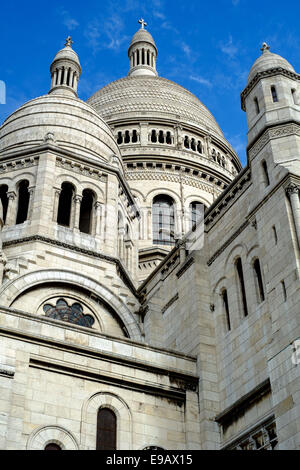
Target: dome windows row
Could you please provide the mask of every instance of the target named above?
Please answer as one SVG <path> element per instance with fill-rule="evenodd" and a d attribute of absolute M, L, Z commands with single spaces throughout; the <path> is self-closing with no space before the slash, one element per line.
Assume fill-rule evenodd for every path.
<path fill-rule="evenodd" d="M 155 57 L 154 52 L 153 52 L 149 49 L 141 48 L 143 49 L 137 49 L 133 51 L 132 52 L 130 56 L 130 64 L 131 68 L 135 67 L 139 65 L 147 65 L 151 67 L 155 67 Z"/>
<path fill-rule="evenodd" d="M 194 152 L 204 156 L 205 155 L 204 144 L 199 138 L 186 134 L 181 137 L 176 135 L 174 131 L 154 128 L 150 128 L 147 132 L 147 137 L 148 145 L 156 144 L 160 145 L 175 146 L 179 149 L 180 148 Z M 118 145 L 126 145 L 137 144 L 141 145 L 141 133 L 140 129 L 133 129 L 126 129 L 118 130 L 115 135 Z M 235 176 L 239 171 L 234 164 L 230 166 L 227 158 L 214 148 L 211 149 L 211 159 L 221 166 L 229 171 Z"/>

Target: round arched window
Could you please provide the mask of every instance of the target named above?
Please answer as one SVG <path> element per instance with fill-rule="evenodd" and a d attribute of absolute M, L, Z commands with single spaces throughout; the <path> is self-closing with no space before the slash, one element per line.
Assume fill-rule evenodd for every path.
<path fill-rule="evenodd" d="M 153 244 L 170 245 L 175 245 L 175 238 L 174 234 L 175 228 L 174 203 L 173 199 L 167 195 L 157 195 L 153 200 L 152 220 L 153 220 Z"/>
<path fill-rule="evenodd" d="M 62 449 L 58 444 L 54 443 L 50 443 L 46 445 L 44 449 L 45 450 L 62 450 Z"/>

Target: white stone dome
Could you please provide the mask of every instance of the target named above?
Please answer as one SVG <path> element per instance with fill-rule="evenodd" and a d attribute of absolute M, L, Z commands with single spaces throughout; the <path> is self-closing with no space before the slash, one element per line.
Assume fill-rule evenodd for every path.
<path fill-rule="evenodd" d="M 264 42 L 262 49 L 262 55 L 255 61 L 250 70 L 248 78 L 248 83 L 259 73 L 275 68 L 282 68 L 291 72 L 295 73 L 295 71 L 291 64 L 285 59 L 279 55 L 274 53 L 270 52 L 269 47 Z"/>
<path fill-rule="evenodd" d="M 57 52 L 57 53 L 53 60 L 53 63 L 58 60 L 71 60 L 76 63 L 80 66 L 80 63 L 79 58 L 76 52 L 69 46 L 65 46 L 64 48 Z"/>
<path fill-rule="evenodd" d="M 43 144 L 47 135 L 52 134 L 55 144 L 62 148 L 85 156 L 95 160 L 110 161 L 112 155 L 116 155 L 121 163 L 119 149 L 109 127 L 91 106 L 71 95 L 48 94 L 32 100 L 26 103 L 8 117 L 0 128 L 0 155 L 7 154 L 17 151 L 24 150 Z"/>
<path fill-rule="evenodd" d="M 148 43 L 155 47 L 156 51 L 157 50 L 155 42 L 151 34 L 145 29 L 141 28 L 135 33 L 131 40 L 129 48 L 130 50 L 130 47 L 137 43 L 144 42 Z"/>
<path fill-rule="evenodd" d="M 183 87 L 167 79 L 156 76 L 147 76 L 129 76 L 113 82 L 101 89 L 88 99 L 88 103 L 107 121 L 110 122 L 115 119 L 128 118 L 132 117 L 145 119 L 149 118 L 160 118 L 171 119 L 176 121 L 194 124 L 208 132 L 224 138 L 223 134 L 215 119 L 210 112 L 197 97 Z"/>

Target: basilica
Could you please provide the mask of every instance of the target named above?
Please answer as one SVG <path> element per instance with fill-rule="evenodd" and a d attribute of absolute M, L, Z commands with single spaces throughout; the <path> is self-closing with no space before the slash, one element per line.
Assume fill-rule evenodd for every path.
<path fill-rule="evenodd" d="M 50 65 L 49 91 L 18 108 L 0 126 L 0 450 L 273 450 L 300 449 L 300 77 L 289 62 L 263 44 L 241 94 L 241 107 L 248 119 L 247 163 L 244 168 L 209 109 L 194 95 L 180 85 L 157 75 L 156 63 L 159 50 L 143 19 L 128 48 L 129 74 L 105 86 L 84 102 L 76 95 L 82 69 L 70 37 Z"/>

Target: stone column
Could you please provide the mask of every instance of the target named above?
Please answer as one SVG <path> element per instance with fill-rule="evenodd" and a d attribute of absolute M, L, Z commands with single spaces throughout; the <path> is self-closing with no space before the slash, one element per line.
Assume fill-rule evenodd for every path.
<path fill-rule="evenodd" d="M 77 73 L 75 73 L 74 78 L 73 87 L 75 91 L 76 93 L 77 91 L 78 82 L 77 77 Z"/>
<path fill-rule="evenodd" d="M 65 67 L 64 70 L 64 75 L 63 84 L 66 85 L 67 83 L 68 70 L 69 69 Z"/>
<path fill-rule="evenodd" d="M 53 221 L 56 222 L 57 222 L 58 213 L 59 199 L 61 192 L 61 188 L 53 188 L 55 189 L 54 196 L 53 213 Z"/>
<path fill-rule="evenodd" d="M 32 216 L 33 206 L 33 199 L 35 187 L 33 186 L 28 188 L 29 197 L 29 201 L 28 208 L 27 219 L 25 220 L 31 220 Z"/>
<path fill-rule="evenodd" d="M 58 76 L 57 85 L 60 85 L 61 83 L 62 68 L 59 68 L 58 71 Z"/>
<path fill-rule="evenodd" d="M 292 183 L 287 187 L 286 191 L 290 199 L 290 200 L 296 231 L 298 243 L 299 249 L 300 247 L 300 208 L 299 193 L 300 187 L 293 183 Z"/>
<path fill-rule="evenodd" d="M 96 201 L 94 205 L 95 213 L 95 232 L 94 232 L 96 236 L 100 236 L 101 238 L 102 232 L 102 219 L 101 221 L 102 213 L 102 204 L 98 201 Z"/>
<path fill-rule="evenodd" d="M 141 123 L 140 124 L 140 142 L 142 146 L 144 146 L 148 145 L 148 140 L 149 142 L 148 135 L 148 124 L 147 122 L 143 122 Z"/>
<path fill-rule="evenodd" d="M 17 201 L 16 197 L 16 193 L 13 191 L 9 191 L 11 192 L 7 192 L 8 204 L 7 210 L 6 221 L 5 225 L 14 225 L 16 221 Z"/>
<path fill-rule="evenodd" d="M 79 231 L 80 212 L 80 208 L 82 199 L 82 196 L 78 195 L 75 195 L 73 200 L 74 200 L 75 207 L 74 214 L 74 222 L 73 227 L 74 229 Z"/>

